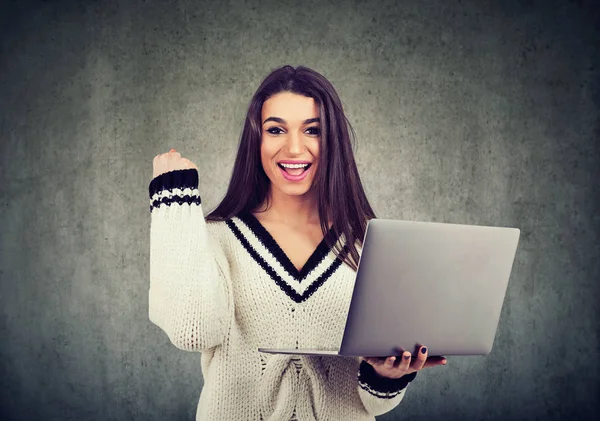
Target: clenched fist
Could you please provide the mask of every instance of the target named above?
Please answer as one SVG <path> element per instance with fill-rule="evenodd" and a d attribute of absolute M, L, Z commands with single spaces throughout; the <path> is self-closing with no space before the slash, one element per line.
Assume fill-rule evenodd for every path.
<path fill-rule="evenodd" d="M 168 172 L 178 170 L 189 169 L 193 168 L 198 170 L 198 167 L 192 162 L 187 159 L 182 157 L 181 154 L 174 149 L 172 149 L 167 153 L 161 154 L 156 156 L 153 161 L 153 178 Z"/>

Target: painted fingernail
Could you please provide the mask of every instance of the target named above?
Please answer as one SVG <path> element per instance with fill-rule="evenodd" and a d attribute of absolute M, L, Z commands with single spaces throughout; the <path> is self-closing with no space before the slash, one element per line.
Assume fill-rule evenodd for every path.
<path fill-rule="evenodd" d="M 411 356 L 408 354 L 406 354 L 405 356 L 404 354 L 404 358 L 405 360 L 409 360 Z"/>
<path fill-rule="evenodd" d="M 424 354 L 427 352 L 427 348 L 425 347 L 424 346 L 421 350 L 421 353 Z"/>
<path fill-rule="evenodd" d="M 395 362 L 396 357 L 395 359 L 395 357 L 391 357 L 390 360 L 392 363 Z"/>

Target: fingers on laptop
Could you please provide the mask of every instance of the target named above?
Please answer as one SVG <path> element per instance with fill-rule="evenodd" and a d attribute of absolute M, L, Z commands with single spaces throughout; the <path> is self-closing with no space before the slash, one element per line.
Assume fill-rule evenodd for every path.
<path fill-rule="evenodd" d="M 384 367 L 390 369 L 394 367 L 394 365 L 396 358 L 395 356 L 391 356 L 391 357 L 386 358 L 384 363 Z"/>
<path fill-rule="evenodd" d="M 419 370 L 423 368 L 433 367 L 439 365 L 444 365 L 448 362 L 445 357 L 439 356 L 430 357 L 428 354 L 428 349 L 424 346 L 418 346 L 417 349 L 416 355 L 413 359 L 413 363 L 412 368 L 415 370 Z"/>
<path fill-rule="evenodd" d="M 446 365 L 447 361 L 445 357 L 439 356 L 440 357 L 435 356 L 437 357 L 429 357 L 423 366 L 424 368 L 437 366 L 440 365 Z"/>
<path fill-rule="evenodd" d="M 417 355 L 413 358 L 412 369 L 416 370 L 417 371 L 423 368 L 427 360 L 428 352 L 426 346 L 422 346 L 417 349 Z"/>
<path fill-rule="evenodd" d="M 402 353 L 401 363 L 400 361 L 399 368 L 400 368 L 406 371 L 408 371 L 410 367 L 411 361 L 411 356 L 410 352 L 406 351 Z"/>
<path fill-rule="evenodd" d="M 448 362 L 445 357 L 429 357 L 427 348 L 424 346 L 417 346 L 416 352 L 414 356 L 408 351 L 397 350 L 399 351 L 397 356 L 383 357 L 361 357 L 361 359 L 374 366 L 382 366 L 389 369 L 397 367 L 406 371 L 412 370 L 417 371 L 421 369 L 440 365 L 444 365 Z"/>

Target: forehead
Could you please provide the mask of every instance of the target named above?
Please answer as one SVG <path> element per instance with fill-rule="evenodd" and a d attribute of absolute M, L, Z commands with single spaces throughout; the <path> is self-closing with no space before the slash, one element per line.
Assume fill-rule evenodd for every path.
<path fill-rule="evenodd" d="M 269 117 L 278 117 L 290 122 L 307 120 L 306 119 L 319 117 L 319 113 L 317 105 L 313 98 L 307 97 L 293 93 L 287 92 L 284 92 L 274 95 L 264 102 L 261 115 L 263 120 Z"/>

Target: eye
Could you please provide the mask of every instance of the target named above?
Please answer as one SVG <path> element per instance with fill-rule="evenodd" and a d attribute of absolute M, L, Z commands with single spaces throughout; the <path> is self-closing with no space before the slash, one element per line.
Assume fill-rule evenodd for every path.
<path fill-rule="evenodd" d="M 320 133 L 320 128 L 316 126 L 311 127 L 307 128 L 306 132 L 311 135 L 313 135 L 318 136 Z"/>
<path fill-rule="evenodd" d="M 271 134 L 275 135 L 283 133 L 283 131 L 278 127 L 271 127 L 265 130 Z"/>

